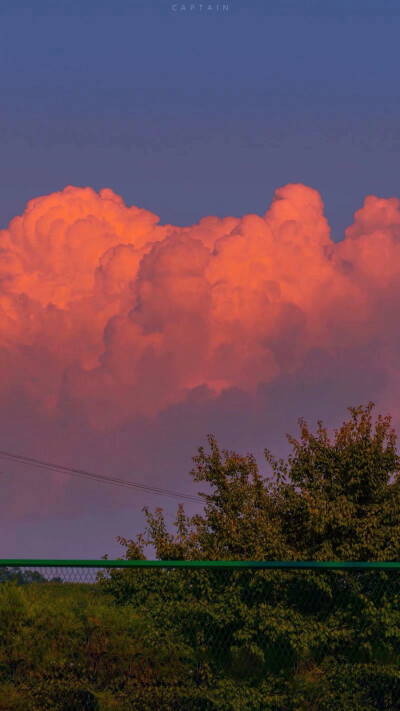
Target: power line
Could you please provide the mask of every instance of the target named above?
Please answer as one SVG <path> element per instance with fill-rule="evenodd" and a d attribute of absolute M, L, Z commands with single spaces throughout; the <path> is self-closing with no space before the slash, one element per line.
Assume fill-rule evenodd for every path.
<path fill-rule="evenodd" d="M 177 492 L 132 481 L 95 473 L 84 470 L 67 467 L 66 466 L 8 452 L 0 450 L 0 458 L 5 460 L 19 463 L 35 467 L 54 471 L 97 481 L 123 487 L 132 488 L 150 493 L 156 493 L 163 496 L 182 499 L 197 503 L 202 502 L 202 499 L 196 496 Z"/>

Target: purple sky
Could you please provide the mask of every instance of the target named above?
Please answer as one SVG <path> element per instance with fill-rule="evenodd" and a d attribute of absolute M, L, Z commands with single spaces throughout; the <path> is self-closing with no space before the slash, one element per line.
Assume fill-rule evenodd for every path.
<path fill-rule="evenodd" d="M 201 320 L 195 303 L 181 323 L 185 334 L 193 325 L 216 350 L 218 317 L 223 314 L 226 359 L 237 359 L 242 371 L 230 373 L 225 387 L 213 398 L 202 385 L 225 378 L 209 355 L 185 377 L 181 395 L 180 375 L 187 367 L 169 347 L 175 315 L 175 285 L 204 299 L 204 314 L 210 296 L 197 285 L 217 268 L 207 260 L 205 241 L 186 255 L 181 233 L 143 258 L 137 295 L 146 304 L 134 323 L 143 340 L 133 341 L 130 311 L 138 302 L 119 301 L 99 352 L 84 320 L 78 330 L 76 312 L 62 301 L 61 289 L 71 290 L 75 274 L 68 270 L 70 247 L 57 251 L 58 230 L 35 213 L 34 242 L 25 203 L 34 198 L 62 191 L 66 186 L 110 188 L 129 206 L 133 205 L 160 216 L 160 225 L 191 226 L 207 216 L 266 215 L 276 190 L 292 183 L 310 186 L 321 195 L 333 243 L 340 242 L 368 194 L 387 199 L 399 195 L 400 99 L 398 88 L 400 2 L 316 2 L 232 0 L 228 12 L 206 11 L 174 11 L 169 0 L 83 2 L 69 0 L 1 2 L 0 27 L 1 90 L 0 95 L 0 229 L 24 212 L 24 227 L 0 233 L 4 243 L 0 300 L 2 383 L 0 404 L 0 449 L 193 494 L 196 490 L 188 474 L 195 451 L 212 432 L 224 447 L 255 452 L 262 468 L 263 447 L 286 453 L 285 432 L 296 433 L 298 416 L 339 427 L 349 407 L 375 400 L 385 414 L 395 401 L 392 379 L 396 378 L 399 348 L 397 276 L 398 206 L 387 203 L 365 208 L 354 234 L 336 258 L 334 276 L 321 283 L 307 302 L 307 283 L 299 282 L 298 292 L 285 291 L 275 325 L 266 327 L 265 340 L 244 310 L 247 296 L 240 281 L 229 286 L 229 299 L 240 293 L 237 319 L 247 344 L 249 322 L 273 361 L 252 363 L 228 334 L 226 307 L 218 303 L 209 319 Z M 7 557 L 113 557 L 121 552 L 115 536 L 133 536 L 144 528 L 143 506 L 163 505 L 171 522 L 178 502 L 156 496 L 112 487 L 1 461 L 0 556 Z M 124 372 L 121 389 L 130 389 L 129 368 L 142 367 L 143 378 L 158 384 L 152 409 L 127 399 L 123 417 L 99 429 L 93 424 L 97 387 L 104 389 L 101 407 L 114 414 L 119 389 L 81 373 L 94 368 L 88 356 L 109 359 L 100 374 L 113 362 L 113 378 Z M 295 237 L 279 232 L 284 217 L 273 218 L 273 239 L 289 241 L 282 255 L 306 273 L 310 258 L 304 246 L 310 236 L 316 243 L 313 260 L 326 243 L 320 215 L 313 223 L 314 198 L 302 197 L 301 210 L 295 197 L 288 199 L 287 218 L 298 225 L 299 253 Z M 226 259 L 248 260 L 250 275 L 258 274 L 259 264 L 250 249 L 258 225 L 244 221 L 235 227 L 249 240 L 242 256 L 221 241 Z M 136 261 L 136 226 L 113 243 L 115 261 L 102 267 L 100 278 L 120 279 L 117 244 L 133 244 L 128 260 Z M 163 334 L 162 357 L 146 370 L 150 355 L 136 366 L 136 352 L 148 334 Z M 86 223 L 74 242 L 76 264 L 90 262 L 88 246 L 101 228 Z M 69 328 L 88 345 L 84 355 L 72 349 L 67 366 L 57 350 Z M 354 279 L 344 283 L 340 258 L 356 265 Z M 284 270 L 278 276 L 266 266 L 264 282 L 286 283 Z M 248 309 L 259 309 L 260 282 L 250 296 Z M 113 360 L 121 342 L 129 361 Z M 154 306 L 169 301 L 172 311 L 168 316 Z M 190 361 L 197 354 L 183 341 L 182 350 Z M 341 292 L 356 325 L 347 323 Z M 249 387 L 245 375 L 254 369 L 258 379 Z M 105 246 L 93 263 L 92 276 L 106 251 Z M 187 275 L 199 263 L 194 287 Z M 82 376 L 85 399 L 75 396 Z M 58 308 L 51 325 L 48 303 Z M 102 281 L 102 300 L 112 299 Z M 78 217 L 64 217 L 75 229 Z M 168 268 L 172 280 L 158 276 Z M 35 383 L 47 399 L 39 400 Z M 193 227 L 188 236 L 201 240 Z M 317 308 L 329 292 L 324 310 Z M 135 390 L 135 398 L 152 396 Z M 157 400 L 163 387 L 166 400 Z"/>

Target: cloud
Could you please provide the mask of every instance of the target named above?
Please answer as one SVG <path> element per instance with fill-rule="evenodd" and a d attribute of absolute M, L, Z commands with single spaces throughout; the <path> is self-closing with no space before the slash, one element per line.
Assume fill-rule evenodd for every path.
<path fill-rule="evenodd" d="M 397 315 L 400 302 L 400 201 L 367 196 L 341 242 L 333 243 L 319 192 L 298 183 L 279 188 L 265 214 L 220 219 L 211 215 L 186 228 L 160 224 L 158 216 L 137 207 L 128 207 L 110 188 L 99 191 L 75 187 L 31 200 L 22 214 L 0 233 L 0 422 L 11 417 L 15 428 L 27 411 L 40 422 L 42 444 L 48 432 L 69 430 L 74 422 L 97 440 L 146 421 L 145 436 L 136 440 L 136 452 L 144 471 L 149 470 L 151 441 L 164 417 L 170 417 L 169 427 L 178 422 L 200 422 L 207 432 L 229 408 L 239 408 L 241 414 L 230 412 L 227 421 L 241 422 L 242 433 L 259 431 L 256 421 L 271 424 L 273 410 L 281 412 L 276 419 L 287 432 L 282 403 L 297 417 L 310 410 L 304 398 L 311 396 L 316 417 L 330 411 L 326 396 L 343 410 L 364 390 L 366 403 L 373 395 L 399 419 L 400 332 Z M 25 433 L 23 452 L 42 448 Z M 69 437 L 60 437 L 59 450 L 61 457 Z M 189 439 L 200 430 L 194 423 Z M 229 439 L 228 424 L 223 433 Z"/>
<path fill-rule="evenodd" d="M 171 404 L 184 401 L 191 389 L 204 385 L 217 394 L 230 386 L 250 390 L 300 368 L 309 349 L 319 347 L 331 350 L 343 345 L 366 344 L 373 336 L 383 333 L 376 314 L 376 300 L 382 301 L 382 289 L 393 288 L 400 265 L 400 214 L 398 201 L 367 197 L 342 243 L 332 243 L 320 195 L 311 188 L 298 184 L 277 189 L 272 204 L 263 217 L 251 214 L 239 219 L 209 217 L 186 229 L 160 225 L 157 216 L 136 207 L 128 207 L 109 189 L 99 191 L 69 187 L 61 192 L 32 200 L 21 217 L 16 217 L 0 235 L 1 316 L 0 343 L 3 368 L 3 392 L 13 386 L 22 387 L 51 417 L 67 406 L 84 415 L 93 428 L 108 429 L 135 414 L 154 415 Z"/>

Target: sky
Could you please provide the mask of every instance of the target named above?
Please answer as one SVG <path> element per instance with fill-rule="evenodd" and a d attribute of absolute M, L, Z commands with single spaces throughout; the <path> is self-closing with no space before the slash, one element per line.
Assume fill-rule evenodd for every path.
<path fill-rule="evenodd" d="M 347 416 L 346 407 L 374 401 L 400 425 L 398 401 L 399 343 L 400 206 L 399 201 L 400 99 L 398 88 L 400 1 L 327 2 L 234 0 L 225 11 L 165 0 L 0 1 L 0 361 L 0 449 L 192 494 L 197 491 L 188 474 L 197 449 L 212 432 L 226 448 L 255 452 L 263 468 L 262 449 L 286 453 L 285 433 L 295 434 L 300 415 L 338 427 Z M 115 536 L 133 536 L 144 528 L 143 506 L 163 506 L 172 524 L 177 501 L 2 461 L 0 465 L 0 556 L 5 557 L 77 558 L 121 555 Z M 198 510 L 198 504 L 187 503 L 188 514 Z"/>

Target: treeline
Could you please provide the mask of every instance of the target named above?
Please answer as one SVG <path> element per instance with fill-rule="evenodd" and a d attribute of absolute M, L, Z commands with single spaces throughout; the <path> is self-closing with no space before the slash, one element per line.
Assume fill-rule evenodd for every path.
<path fill-rule="evenodd" d="M 14 581 L 18 585 L 22 585 L 34 583 L 46 583 L 50 582 L 55 583 L 61 583 L 62 581 L 61 577 L 55 576 L 48 580 L 44 575 L 37 571 L 23 570 L 20 567 L 16 566 L 14 567 L 0 567 L 0 583 L 4 583 L 7 581 Z"/>

